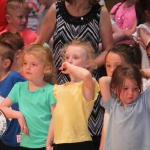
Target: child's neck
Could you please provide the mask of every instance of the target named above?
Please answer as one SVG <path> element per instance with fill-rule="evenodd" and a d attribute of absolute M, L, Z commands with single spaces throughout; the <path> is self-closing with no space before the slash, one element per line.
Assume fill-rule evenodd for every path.
<path fill-rule="evenodd" d="M 23 31 L 21 31 L 9 24 L 9 31 L 12 32 L 16 32 L 21 33 Z"/>
<path fill-rule="evenodd" d="M 10 70 L 8 71 L 1 71 L 0 74 L 0 82 L 4 80 L 8 75 L 11 71 Z"/>
<path fill-rule="evenodd" d="M 29 85 L 28 83 L 28 89 L 31 91 L 36 91 L 34 90 L 39 89 L 45 86 L 46 84 L 46 82 L 44 81 L 34 81 L 36 82 L 32 81 L 28 81 Z"/>
<path fill-rule="evenodd" d="M 135 5 L 135 3 L 127 0 L 124 6 L 126 8 L 128 8 L 132 6 L 133 5 Z"/>
<path fill-rule="evenodd" d="M 82 80 L 73 76 L 70 76 L 71 82 L 70 80 L 71 83 L 80 82 Z"/>

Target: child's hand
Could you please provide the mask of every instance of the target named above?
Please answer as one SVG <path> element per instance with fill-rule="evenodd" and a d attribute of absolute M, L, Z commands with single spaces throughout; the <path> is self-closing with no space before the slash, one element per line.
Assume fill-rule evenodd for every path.
<path fill-rule="evenodd" d="M 68 62 L 64 62 L 60 68 L 58 69 L 61 70 L 62 73 L 67 74 L 69 73 L 68 67 L 69 63 Z"/>
<path fill-rule="evenodd" d="M 28 128 L 27 128 L 25 119 L 22 113 L 20 111 L 20 114 L 18 118 L 18 121 L 22 132 L 26 135 L 28 135 Z"/>

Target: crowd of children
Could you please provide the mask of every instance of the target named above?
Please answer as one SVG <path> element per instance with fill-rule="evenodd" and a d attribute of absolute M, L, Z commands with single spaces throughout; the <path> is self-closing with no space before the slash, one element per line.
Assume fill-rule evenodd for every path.
<path fill-rule="evenodd" d="M 150 63 L 150 0 L 124 0 L 115 5 L 111 10 L 109 15 L 104 0 L 8 0 L 0 3 L 3 17 L 0 26 L 0 110 L 4 113 L 7 120 L 7 128 L 6 133 L 0 138 L 0 150 L 106 150 L 150 150 L 150 117 L 149 113 L 150 109 L 150 85 L 149 81 L 150 75 L 150 71 L 149 67 Z"/>

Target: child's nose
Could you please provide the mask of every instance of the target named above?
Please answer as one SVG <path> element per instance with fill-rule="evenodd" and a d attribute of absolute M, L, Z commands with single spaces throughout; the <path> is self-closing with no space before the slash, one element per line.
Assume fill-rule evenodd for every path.
<path fill-rule="evenodd" d="M 69 58 L 68 61 L 70 63 L 72 63 L 72 58 Z"/>
<path fill-rule="evenodd" d="M 25 17 L 23 17 L 22 20 L 23 22 L 27 22 L 28 19 Z"/>

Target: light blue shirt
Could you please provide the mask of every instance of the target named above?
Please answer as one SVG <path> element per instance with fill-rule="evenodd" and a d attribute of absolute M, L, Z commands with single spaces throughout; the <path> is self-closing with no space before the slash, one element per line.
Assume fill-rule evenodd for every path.
<path fill-rule="evenodd" d="M 103 99 L 101 101 L 101 105 L 107 110 L 110 115 L 106 135 L 104 146 L 104 150 L 150 150 L 150 87 L 147 89 L 141 94 L 139 96 L 132 104 L 127 105 L 126 109 L 124 109 L 120 100 L 117 100 L 111 97 L 106 103 L 105 103 Z"/>

